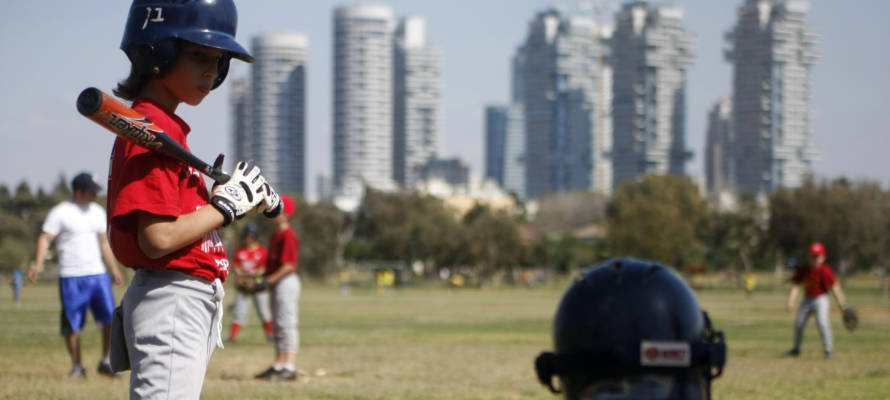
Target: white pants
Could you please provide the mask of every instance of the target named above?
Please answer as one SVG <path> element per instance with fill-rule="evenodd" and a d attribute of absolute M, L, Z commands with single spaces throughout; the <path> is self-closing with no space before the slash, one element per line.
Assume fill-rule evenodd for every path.
<path fill-rule="evenodd" d="M 275 335 L 275 342 L 277 351 L 289 353 L 297 353 L 299 349 L 299 339 L 298 322 L 299 308 L 298 304 L 301 288 L 301 282 L 299 278 L 296 274 L 290 274 L 280 280 L 271 289 L 271 299 L 273 315 L 273 323 Z"/>
<path fill-rule="evenodd" d="M 827 294 L 823 294 L 814 298 L 805 298 L 801 304 L 795 322 L 795 326 L 794 349 L 800 350 L 803 337 L 803 331 L 807 321 L 811 314 L 815 314 L 818 328 L 822 339 L 825 352 L 832 352 L 832 336 L 829 317 L 829 310 L 830 302 Z"/>
<path fill-rule="evenodd" d="M 248 318 L 249 303 L 251 298 L 253 298 L 255 308 L 262 322 L 271 321 L 271 314 L 269 300 L 269 293 L 265 291 L 252 294 L 243 293 L 239 291 L 236 295 L 234 306 L 232 322 L 243 326 L 247 324 Z"/>
<path fill-rule="evenodd" d="M 219 280 L 212 283 L 202 279 L 171 271 L 138 270 L 122 301 L 124 334 L 131 367 L 130 384 L 130 399 L 199 399 L 209 360 L 218 341 L 224 291 Z"/>

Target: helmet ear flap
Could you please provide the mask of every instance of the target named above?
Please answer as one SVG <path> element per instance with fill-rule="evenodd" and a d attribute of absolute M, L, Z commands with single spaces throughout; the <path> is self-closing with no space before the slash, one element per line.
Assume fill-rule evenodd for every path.
<path fill-rule="evenodd" d="M 553 384 L 553 377 L 555 374 L 556 354 L 549 352 L 543 352 L 535 359 L 535 367 L 538 379 L 539 379 L 540 383 L 547 387 L 552 393 L 557 394 L 561 392 L 561 390 L 556 388 Z"/>
<path fill-rule="evenodd" d="M 127 49 L 126 53 L 134 69 L 141 76 L 148 78 L 159 74 L 159 69 L 153 66 L 153 60 L 154 48 L 149 44 L 141 44 L 139 45 L 134 45 Z"/>
<path fill-rule="evenodd" d="M 168 72 L 176 62 L 179 49 L 178 39 L 168 39 L 157 43 L 157 45 L 145 44 L 134 45 L 127 49 L 126 53 L 136 71 L 142 76 L 146 78 L 160 77 Z"/>

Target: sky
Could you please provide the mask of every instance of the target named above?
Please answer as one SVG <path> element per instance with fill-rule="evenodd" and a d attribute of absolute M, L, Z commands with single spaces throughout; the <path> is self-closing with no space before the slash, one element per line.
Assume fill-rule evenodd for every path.
<path fill-rule="evenodd" d="M 105 180 L 113 135 L 76 113 L 75 100 L 81 90 L 92 85 L 110 93 L 116 82 L 126 77 L 130 66 L 119 45 L 130 2 L 121 0 L 35 1 L 25 0 L 0 0 L 0 138 L 0 183 L 14 189 L 21 181 L 50 190 L 62 174 L 68 179 L 84 169 Z M 814 164 L 816 176 L 874 180 L 890 188 L 890 169 L 884 154 L 890 146 L 890 26 L 890 0 L 811 0 L 809 25 L 822 36 L 816 48 L 821 57 L 812 76 L 813 141 L 822 149 L 822 158 Z M 527 26 L 536 13 L 552 6 L 568 11 L 578 11 L 575 1 L 519 0 L 386 0 L 377 2 L 391 6 L 397 17 L 420 16 L 426 19 L 428 41 L 440 48 L 443 59 L 441 156 L 463 158 L 479 176 L 484 170 L 484 106 L 509 100 L 510 60 L 527 33 Z M 300 32 L 309 38 L 307 73 L 307 188 L 312 194 L 318 174 L 331 174 L 332 19 L 334 7 L 357 3 L 344 1 L 238 0 L 239 20 L 237 40 L 248 49 L 252 36 L 274 32 Z M 702 176 L 707 111 L 722 97 L 731 95 L 732 70 L 722 54 L 728 46 L 723 35 L 734 26 L 740 0 L 676 0 L 659 3 L 675 5 L 685 11 L 685 25 L 694 38 L 695 63 L 687 75 L 687 145 L 695 154 L 687 169 L 689 175 Z M 181 105 L 176 112 L 192 126 L 189 143 L 193 153 L 210 162 L 219 153 L 232 154 L 228 87 L 232 77 L 247 76 L 248 66 L 234 59 L 228 80 L 196 107 Z M 602 0 L 609 11 L 602 20 L 611 24 L 620 1 Z"/>

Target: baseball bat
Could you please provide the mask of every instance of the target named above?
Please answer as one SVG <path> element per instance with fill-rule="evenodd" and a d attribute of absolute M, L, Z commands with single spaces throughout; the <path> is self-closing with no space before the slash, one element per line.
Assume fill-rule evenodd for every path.
<path fill-rule="evenodd" d="M 136 111 L 95 87 L 90 87 L 81 92 L 77 100 L 77 109 L 81 114 L 109 130 L 124 140 L 141 146 L 147 149 L 161 153 L 183 162 L 190 166 L 199 170 L 219 183 L 224 183 L 229 180 L 230 176 L 201 160 L 175 141 L 165 132 L 142 114 Z"/>

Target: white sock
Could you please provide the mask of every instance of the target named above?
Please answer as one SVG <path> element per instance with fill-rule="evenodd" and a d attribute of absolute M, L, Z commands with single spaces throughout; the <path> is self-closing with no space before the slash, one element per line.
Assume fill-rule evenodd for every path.
<path fill-rule="evenodd" d="M 276 363 L 273 365 L 273 369 L 276 371 L 281 371 L 283 369 L 283 365 L 278 363 Z"/>
<path fill-rule="evenodd" d="M 291 372 L 294 372 L 295 370 L 295 365 L 293 364 L 285 364 L 283 368 Z"/>

